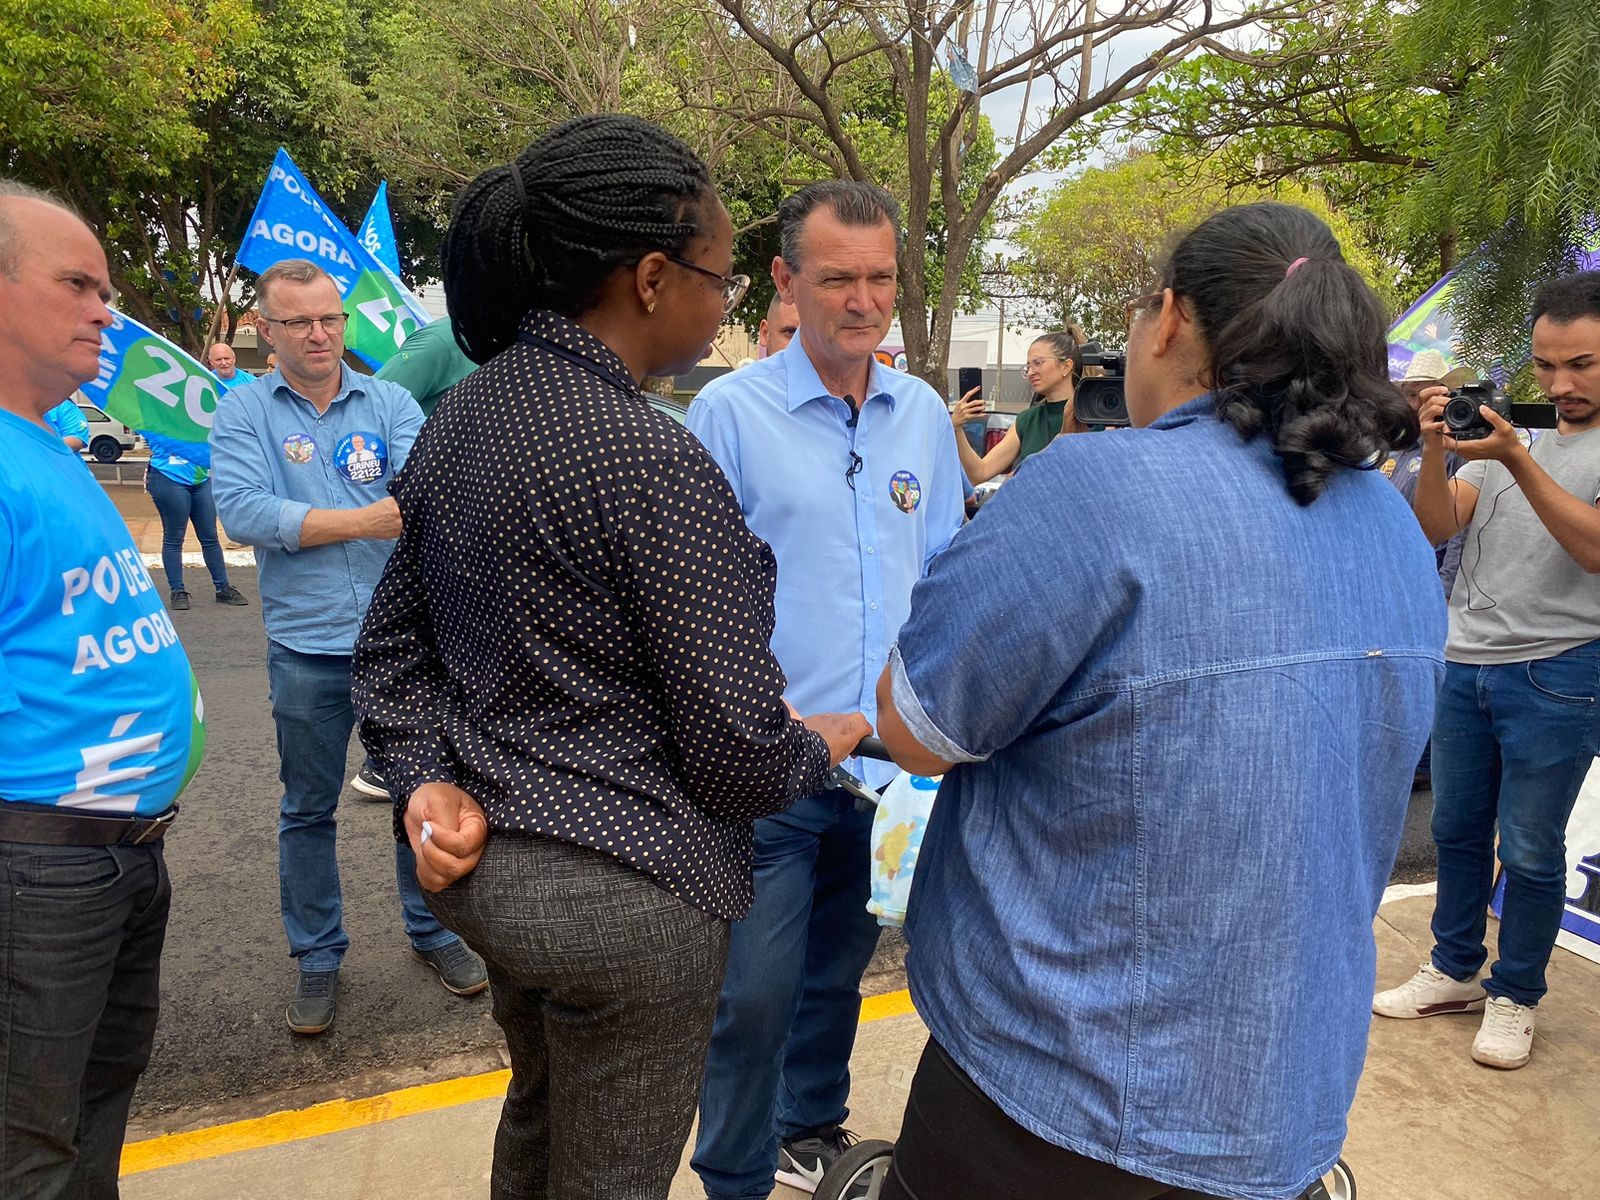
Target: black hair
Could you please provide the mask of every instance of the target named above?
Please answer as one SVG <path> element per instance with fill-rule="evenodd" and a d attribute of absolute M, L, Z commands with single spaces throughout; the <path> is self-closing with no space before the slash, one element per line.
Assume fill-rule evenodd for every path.
<path fill-rule="evenodd" d="M 543 307 L 573 318 L 591 309 L 614 271 L 653 251 L 682 255 L 705 230 L 715 193 L 705 165 L 687 145 L 652 123 L 633 117 L 607 114 L 572 118 L 533 142 L 513 163 L 483 172 L 459 194 L 441 252 L 445 294 L 457 344 L 472 361 L 483 364 L 512 342 L 526 313 Z"/>
<path fill-rule="evenodd" d="M 1208 380 L 1214 388 L 1217 414 L 1247 439 L 1269 435 L 1281 462 L 1290 495 L 1302 506 L 1313 502 L 1338 470 L 1375 467 L 1387 451 L 1416 443 L 1417 418 L 1387 374 L 1387 315 L 1379 299 L 1344 258 L 1337 240 L 1324 222 L 1303 208 L 1275 202 L 1261 202 L 1228 208 L 1204 221 L 1179 241 L 1162 272 L 1162 284 L 1186 301 L 1209 349 Z"/>
<path fill-rule="evenodd" d="M 1536 290 L 1532 310 L 1533 322 L 1546 316 L 1558 324 L 1566 324 L 1585 318 L 1600 318 L 1600 270 L 1587 270 L 1543 282 Z"/>
<path fill-rule="evenodd" d="M 807 218 L 818 208 L 826 205 L 843 225 L 858 227 L 874 227 L 886 223 L 893 228 L 897 255 L 904 239 L 899 203 L 886 191 L 872 184 L 851 180 L 830 180 L 809 184 L 780 202 L 777 215 L 781 257 L 793 271 L 800 268 L 800 232 Z"/>

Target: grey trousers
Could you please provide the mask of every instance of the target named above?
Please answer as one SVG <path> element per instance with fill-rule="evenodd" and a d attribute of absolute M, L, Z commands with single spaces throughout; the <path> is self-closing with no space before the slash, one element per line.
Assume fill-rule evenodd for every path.
<path fill-rule="evenodd" d="M 495 1017 L 506 1036 L 513 1072 L 496 1137 L 491 1200 L 665 1200 L 690 1129 L 727 954 L 728 922 L 679 901 L 638 872 L 596 851 L 534 836 L 494 833 L 476 870 L 442 893 L 424 893 L 434 914 L 486 960 Z"/>

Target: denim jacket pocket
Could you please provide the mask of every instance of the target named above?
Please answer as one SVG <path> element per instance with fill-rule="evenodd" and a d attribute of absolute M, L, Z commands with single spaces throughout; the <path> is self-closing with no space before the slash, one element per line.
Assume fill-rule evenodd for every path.
<path fill-rule="evenodd" d="M 1594 706 L 1600 689 L 1600 666 L 1594 658 L 1559 655 L 1553 658 L 1528 661 L 1526 665 L 1527 681 L 1542 696 L 1562 704 Z"/>

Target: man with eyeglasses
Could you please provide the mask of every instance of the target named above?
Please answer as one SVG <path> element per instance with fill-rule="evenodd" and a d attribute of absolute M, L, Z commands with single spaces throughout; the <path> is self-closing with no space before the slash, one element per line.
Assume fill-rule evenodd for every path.
<path fill-rule="evenodd" d="M 257 284 L 263 336 L 279 357 L 274 371 L 234 391 L 216 413 L 211 442 L 217 512 L 231 537 L 255 547 L 268 648 L 268 672 L 283 788 L 279 828 L 281 909 L 290 952 L 299 966 L 285 1021 L 296 1034 L 320 1034 L 334 1021 L 340 965 L 347 946 L 335 849 L 335 817 L 354 719 L 350 693 L 350 658 L 366 608 L 401 528 L 401 515 L 386 486 L 403 464 L 424 418 L 404 387 L 357 374 L 343 364 L 345 315 L 335 281 L 308 260 L 285 260 L 264 272 Z M 412 849 L 397 843 L 395 868 L 405 927 L 415 957 L 436 971 L 448 990 L 471 995 L 488 985 L 483 963 L 433 917 L 422 898 Z"/>
<path fill-rule="evenodd" d="M 712 382 L 694 401 L 687 423 L 724 470 L 751 529 L 771 546 L 778 564 L 774 651 L 787 676 L 789 701 L 801 711 L 859 711 L 874 720 L 874 684 L 909 608 L 911 589 L 963 522 L 963 478 L 943 401 L 925 382 L 877 363 L 874 354 L 889 327 L 896 298 L 900 208 L 883 190 L 857 182 L 823 182 L 803 188 L 779 207 L 781 252 L 771 266 L 779 297 L 798 312 L 798 334 L 787 348 Z M 771 1194 L 775 1180 L 809 1191 L 845 1146 L 850 1054 L 857 1022 L 860 980 L 877 942 L 878 925 L 868 912 L 870 813 L 857 813 L 849 794 L 835 790 L 803 798 L 784 813 L 755 822 L 755 907 L 732 928 L 728 966 L 706 1065 L 694 1165 L 711 1200 L 751 1200 Z M 888 764 L 850 760 L 847 769 L 880 787 L 896 773 Z"/>

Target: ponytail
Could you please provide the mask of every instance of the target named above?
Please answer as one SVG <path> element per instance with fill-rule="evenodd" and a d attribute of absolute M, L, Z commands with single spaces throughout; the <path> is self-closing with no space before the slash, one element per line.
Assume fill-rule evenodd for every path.
<path fill-rule="evenodd" d="M 1373 468 L 1388 451 L 1415 443 L 1418 420 L 1387 373 L 1387 320 L 1381 303 L 1355 270 L 1345 262 L 1337 240 L 1322 221 L 1304 209 L 1273 201 L 1228 208 L 1203 222 L 1178 243 L 1163 271 L 1163 285 L 1188 300 L 1210 352 L 1209 377 L 1214 387 L 1218 415 L 1247 439 L 1269 436 L 1281 463 L 1289 492 L 1300 505 L 1312 504 L 1338 470 Z"/>

